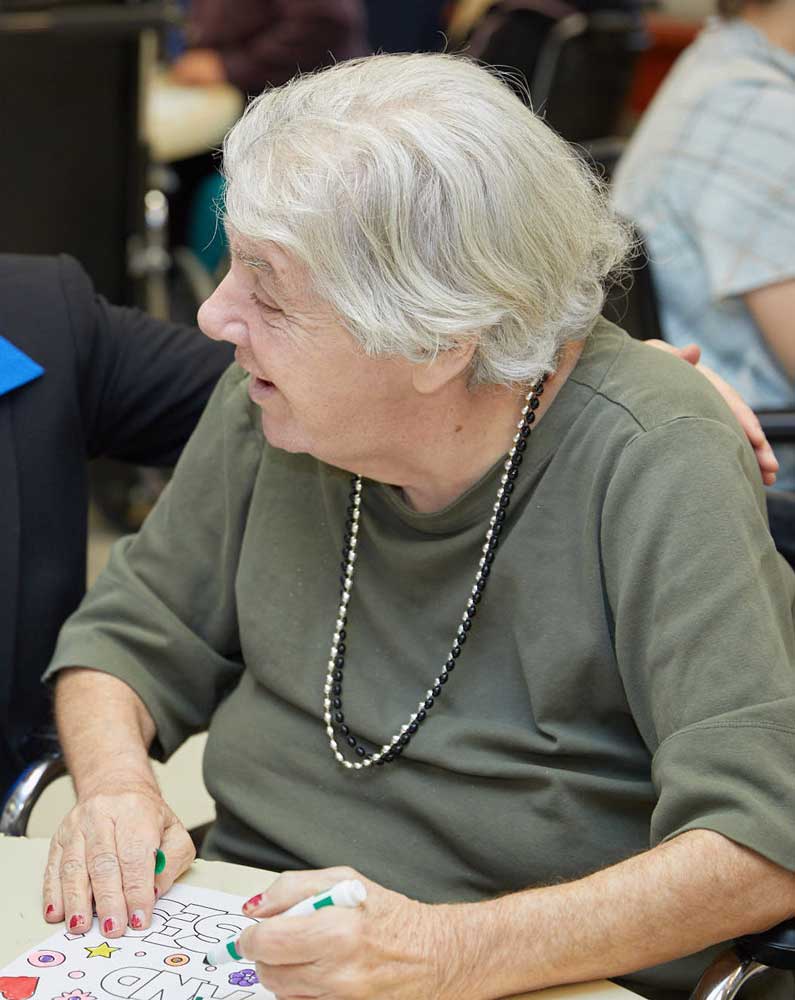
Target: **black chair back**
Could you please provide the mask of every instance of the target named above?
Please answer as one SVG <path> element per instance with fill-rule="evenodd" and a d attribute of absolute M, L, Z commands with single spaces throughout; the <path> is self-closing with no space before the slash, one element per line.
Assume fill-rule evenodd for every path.
<path fill-rule="evenodd" d="M 659 315 L 658 301 L 651 267 L 645 242 L 640 234 L 635 231 L 635 241 L 629 263 L 631 274 L 623 280 L 617 280 L 609 287 L 603 315 L 630 334 L 634 338 L 642 340 L 655 339 L 663 339 Z"/>
<path fill-rule="evenodd" d="M 533 106 L 555 130 L 570 142 L 582 143 L 613 134 L 616 130 L 627 98 L 638 54 L 647 46 L 647 37 L 640 16 L 620 10 L 584 15 L 558 0 L 503 0 L 493 6 L 474 30 L 467 52 L 483 62 L 519 73 L 518 91 L 523 98 L 522 86 L 529 86 Z"/>

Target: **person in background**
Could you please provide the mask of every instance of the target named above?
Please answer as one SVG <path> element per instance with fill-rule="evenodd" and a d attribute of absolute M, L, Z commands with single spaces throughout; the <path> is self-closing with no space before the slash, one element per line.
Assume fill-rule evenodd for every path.
<path fill-rule="evenodd" d="M 228 83 L 249 94 L 283 84 L 300 71 L 305 72 L 369 52 L 366 34 L 366 16 L 362 0 L 190 0 L 185 37 L 188 47 L 172 64 L 170 74 L 172 82 L 192 87 Z M 171 163 L 180 185 L 170 200 L 170 234 L 175 245 L 189 244 L 211 269 L 218 257 L 227 255 L 224 234 L 212 226 L 216 203 L 223 199 L 216 155 L 207 152 Z M 209 226 L 209 240 L 199 234 Z"/>
<path fill-rule="evenodd" d="M 795 408 L 795 0 L 718 0 L 719 15 L 679 59 L 644 116 L 616 172 L 613 195 L 614 208 L 634 222 L 648 243 L 666 340 L 678 345 L 695 340 L 702 347 L 704 361 L 721 374 L 756 408 Z M 795 490 L 795 448 L 781 446 L 778 486 Z"/>
<path fill-rule="evenodd" d="M 195 329 L 157 321 L 136 310 L 115 307 L 96 294 L 86 273 L 73 258 L 0 255 L 0 568 L 0 805 L 22 768 L 50 746 L 48 735 L 53 729 L 49 700 L 39 680 L 53 652 L 60 625 L 79 603 L 85 591 L 88 499 L 87 460 L 104 455 L 143 465 L 174 465 L 221 373 L 232 360 L 232 348 L 199 335 Z"/>
<path fill-rule="evenodd" d="M 300 71 L 304 72 L 367 53 L 365 11 L 360 0 L 213 0 L 191 0 L 187 32 L 189 48 L 172 66 L 172 78 L 178 83 L 193 85 L 229 82 L 246 93 L 258 93 L 267 87 L 282 85 Z"/>

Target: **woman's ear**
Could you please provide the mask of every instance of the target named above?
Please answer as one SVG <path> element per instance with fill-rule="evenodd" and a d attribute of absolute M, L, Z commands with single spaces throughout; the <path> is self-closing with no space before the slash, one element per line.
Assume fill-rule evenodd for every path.
<path fill-rule="evenodd" d="M 462 375 L 469 367 L 476 348 L 476 339 L 468 339 L 445 351 L 440 352 L 429 361 L 416 364 L 413 369 L 413 384 L 416 391 L 422 394 L 433 394 Z"/>

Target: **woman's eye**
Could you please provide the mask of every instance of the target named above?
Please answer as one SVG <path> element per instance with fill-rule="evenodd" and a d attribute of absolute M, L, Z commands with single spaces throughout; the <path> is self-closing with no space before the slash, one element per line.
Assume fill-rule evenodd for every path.
<path fill-rule="evenodd" d="M 275 314 L 281 311 L 275 307 L 268 304 L 261 299 L 254 292 L 250 292 L 250 300 L 255 303 L 260 309 L 270 314 Z"/>

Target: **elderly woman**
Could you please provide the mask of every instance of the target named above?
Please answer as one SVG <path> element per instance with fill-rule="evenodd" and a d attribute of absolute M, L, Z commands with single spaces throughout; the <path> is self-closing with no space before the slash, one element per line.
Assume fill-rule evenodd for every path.
<path fill-rule="evenodd" d="M 170 864 L 155 882 L 162 892 L 194 857 L 187 835 L 155 787 L 147 754 L 167 756 L 192 732 L 209 727 L 204 775 L 218 808 L 203 854 L 291 873 L 249 903 L 249 914 L 272 916 L 349 871 L 361 871 L 369 892 L 363 907 L 262 923 L 243 943 L 263 982 L 281 998 L 486 998 L 567 981 L 621 975 L 646 997 L 679 997 L 691 987 L 708 956 L 675 961 L 736 934 L 768 927 L 795 910 L 794 578 L 770 542 L 754 454 L 722 401 L 689 365 L 631 340 L 599 317 L 605 277 L 622 261 L 626 239 L 585 167 L 500 81 L 463 59 L 418 55 L 372 57 L 297 81 L 257 99 L 225 143 L 232 270 L 199 315 L 205 333 L 236 344 L 238 364 L 224 375 L 166 493 L 139 536 L 120 542 L 103 577 L 63 633 L 50 673 L 60 669 L 56 712 L 80 801 L 54 838 L 43 895 L 47 918 L 85 930 L 93 898 L 106 935 L 147 924 L 153 907 L 152 850 L 162 845 Z"/>

